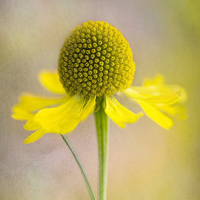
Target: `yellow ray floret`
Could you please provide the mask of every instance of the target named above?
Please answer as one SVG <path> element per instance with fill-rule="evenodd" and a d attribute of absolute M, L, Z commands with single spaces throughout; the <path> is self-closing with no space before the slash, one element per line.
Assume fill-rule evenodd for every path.
<path fill-rule="evenodd" d="M 185 89 L 178 85 L 165 84 L 165 79 L 163 75 L 160 74 L 156 76 L 155 77 L 154 79 L 146 78 L 143 84 L 144 87 L 142 88 L 148 88 L 149 91 L 149 88 L 152 88 L 152 92 L 157 93 L 170 92 L 174 92 L 181 91 L 181 95 L 180 96 L 177 100 L 176 103 L 182 103 L 186 102 L 187 98 L 187 94 L 185 90 Z"/>
<path fill-rule="evenodd" d="M 74 130 L 78 124 L 82 121 L 83 121 L 94 111 L 96 103 L 95 98 L 95 97 L 89 99 L 83 98 L 78 97 L 80 96 L 74 95 L 61 104 L 60 106 L 52 108 L 48 108 L 40 110 L 36 115 L 25 124 L 24 128 L 28 130 L 32 130 L 41 129 L 46 133 L 66 134 Z M 34 136 L 36 134 L 36 138 L 39 135 L 34 132 Z"/>
<path fill-rule="evenodd" d="M 173 104 L 181 95 L 181 90 L 180 90 L 176 92 L 167 92 L 159 94 L 160 93 L 154 94 L 156 93 L 152 93 L 152 88 L 150 87 L 145 88 L 146 89 L 146 93 L 143 93 L 144 89 L 144 88 L 136 87 L 131 87 L 127 89 L 126 88 L 125 93 L 126 93 L 133 98 L 139 101 L 142 101 L 150 103 L 168 104 Z"/>
<path fill-rule="evenodd" d="M 21 120 L 27 120 L 33 117 L 35 111 L 39 110 L 39 109 L 57 104 L 61 103 L 64 99 L 65 98 L 54 98 L 42 97 L 27 93 L 23 94 L 22 94 L 19 99 L 19 104 L 13 107 L 13 112 L 12 116 L 14 119 Z"/>
<path fill-rule="evenodd" d="M 44 87 L 48 90 L 54 93 L 59 94 L 66 94 L 66 92 L 63 87 L 62 83 L 60 81 L 59 74 L 54 71 L 49 71 L 45 70 L 47 71 L 41 71 L 39 74 L 39 79 L 41 83 L 43 86 Z"/>
<path fill-rule="evenodd" d="M 138 101 L 138 103 L 142 108 L 147 116 L 150 118 L 162 127 L 166 129 L 169 129 L 172 125 L 173 127 L 173 121 L 168 116 L 164 114 L 158 109 L 153 105 L 148 103 Z"/>
<path fill-rule="evenodd" d="M 27 138 L 25 139 L 24 143 L 29 144 L 27 143 L 32 143 L 36 141 L 41 138 L 45 133 L 46 135 L 46 131 L 42 130 L 44 129 L 40 129 L 36 131 Z"/>
<path fill-rule="evenodd" d="M 157 123 L 161 126 L 166 129 L 169 129 L 172 125 L 173 127 L 173 121 L 165 114 L 169 114 L 174 115 L 179 113 L 183 116 L 179 118 L 185 119 L 184 109 L 185 110 L 184 108 L 179 106 L 175 106 L 177 103 L 184 102 L 186 98 L 186 93 L 180 86 L 172 85 L 168 85 L 164 84 L 164 77 L 160 75 L 158 75 L 155 79 L 151 80 L 149 79 L 145 81 L 144 86 L 140 87 L 131 87 L 127 89 L 124 90 L 125 95 L 126 94 L 136 101 L 142 108 L 146 115 Z"/>
<path fill-rule="evenodd" d="M 135 114 L 121 105 L 115 98 L 116 97 L 110 96 L 106 96 L 106 101 L 105 112 L 116 124 L 122 128 L 126 127 L 125 126 L 125 123 L 133 123 L 137 121 L 143 114 L 142 113 L 136 114 Z"/>

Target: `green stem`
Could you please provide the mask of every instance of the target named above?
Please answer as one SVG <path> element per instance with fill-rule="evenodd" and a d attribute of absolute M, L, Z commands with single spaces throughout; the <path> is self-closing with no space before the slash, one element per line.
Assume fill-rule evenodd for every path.
<path fill-rule="evenodd" d="M 95 197 L 91 187 L 88 180 L 83 168 L 77 155 L 75 151 L 67 138 L 67 137 L 61 134 L 61 136 L 66 144 L 70 150 L 76 161 L 80 169 L 82 174 L 88 190 L 90 196 L 92 200 L 95 200 Z"/>
<path fill-rule="evenodd" d="M 107 182 L 107 169 L 108 151 L 108 117 L 106 114 L 102 105 L 102 99 L 97 99 L 97 104 L 99 103 L 98 101 L 101 101 L 100 108 L 98 108 L 98 110 L 95 114 L 95 118 L 97 134 L 98 142 L 99 160 L 99 200 L 106 200 Z"/>

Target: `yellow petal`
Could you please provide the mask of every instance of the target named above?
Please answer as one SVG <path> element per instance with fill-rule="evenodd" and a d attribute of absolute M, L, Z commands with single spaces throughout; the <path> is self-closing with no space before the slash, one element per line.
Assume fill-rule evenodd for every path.
<path fill-rule="evenodd" d="M 175 115 L 177 116 L 179 120 L 183 120 L 187 119 L 186 108 L 182 105 L 172 105 L 174 106 L 168 105 L 164 105 L 166 106 L 160 106 L 159 108 L 166 113 L 170 115 L 175 116 Z"/>
<path fill-rule="evenodd" d="M 144 86 L 140 87 L 131 87 L 128 89 L 124 90 L 125 93 L 133 98 L 143 109 L 147 116 L 154 120 L 156 122 L 163 127 L 167 129 L 169 129 L 173 124 L 172 120 L 167 116 L 163 113 L 161 111 L 165 112 L 166 114 L 173 115 L 178 114 L 180 118 L 184 119 L 186 118 L 185 109 L 185 108 L 178 104 L 186 101 L 187 97 L 186 91 L 180 86 L 176 85 L 167 85 L 166 86 L 164 77 L 162 75 L 158 75 L 153 79 L 148 79 L 144 82 Z"/>
<path fill-rule="evenodd" d="M 41 128 L 39 124 L 35 121 L 34 121 L 32 117 L 31 119 L 27 121 L 27 123 L 23 126 L 25 130 L 30 130 L 28 131 L 40 129 Z"/>
<path fill-rule="evenodd" d="M 152 88 L 150 87 L 151 88 L 146 87 L 146 93 L 142 92 L 144 91 L 144 87 L 141 87 L 141 90 L 140 87 L 131 87 L 129 88 L 124 90 L 125 93 L 136 100 L 138 100 L 144 102 L 159 104 L 173 104 L 181 95 L 181 91 L 178 91 L 174 93 L 170 92 L 168 92 L 161 94 L 157 94 L 152 93 Z"/>
<path fill-rule="evenodd" d="M 186 90 L 182 88 L 179 86 L 172 85 L 174 86 L 169 86 L 174 88 L 173 89 L 174 91 L 176 87 L 176 91 L 178 87 L 181 88 L 181 94 L 180 98 L 177 99 L 176 103 L 181 103 L 179 104 L 184 103 L 185 103 L 188 97 Z"/>
<path fill-rule="evenodd" d="M 78 96 L 75 95 L 71 97 L 71 98 L 64 102 L 60 106 L 53 108 L 49 108 L 40 110 L 34 117 L 33 120 L 36 124 L 38 123 L 41 127 L 43 129 L 47 132 L 61 134 L 65 134 L 70 132 L 74 130 L 80 121 L 82 121 L 86 119 L 91 112 L 93 112 L 95 108 L 95 98 L 91 98 L 90 100 L 85 99 L 87 98 L 82 98 Z"/>
<path fill-rule="evenodd" d="M 176 103 L 184 103 L 187 99 L 187 93 L 185 89 L 178 85 L 165 84 L 165 80 L 164 76 L 159 74 L 160 75 L 155 76 L 155 78 L 154 79 L 150 79 L 148 78 L 145 80 L 143 85 L 144 85 L 143 89 L 145 90 L 145 88 L 151 88 L 153 93 L 153 90 L 156 93 L 167 93 L 171 92 L 174 93 L 178 91 L 181 91 L 181 95 L 180 98 L 177 99 Z"/>
<path fill-rule="evenodd" d="M 137 121 L 143 114 L 142 113 L 136 114 L 133 113 L 129 110 L 124 107 L 112 96 L 108 97 L 107 95 L 106 99 L 106 103 L 105 112 L 116 124 L 122 128 L 126 127 L 125 126 L 125 123 L 133 123 Z"/>
<path fill-rule="evenodd" d="M 165 81 L 165 77 L 163 75 L 159 74 L 157 75 L 156 75 L 154 79 L 146 78 L 143 85 L 146 86 L 150 86 L 155 85 L 159 86 L 164 85 Z"/>
<path fill-rule="evenodd" d="M 172 125 L 173 127 L 173 121 L 167 116 L 160 111 L 154 106 L 151 104 L 139 101 L 137 101 L 138 103 L 142 108 L 147 116 L 153 120 L 162 127 L 166 129 L 169 129 Z"/>
<path fill-rule="evenodd" d="M 15 119 L 20 120 L 27 120 L 33 117 L 33 112 L 38 110 L 42 108 L 58 104 L 64 101 L 64 100 L 69 97 L 59 98 L 49 98 L 37 96 L 30 94 L 27 93 L 20 96 L 19 104 L 13 107 L 13 113 L 12 117 Z"/>
<path fill-rule="evenodd" d="M 91 97 L 88 101 L 86 100 L 87 101 L 85 107 L 84 105 L 84 110 L 82 114 L 80 119 L 82 120 L 80 121 L 84 121 L 93 111 L 94 113 L 94 111 L 96 104 L 96 97 Z"/>
<path fill-rule="evenodd" d="M 36 131 L 27 138 L 25 139 L 24 143 L 29 144 L 27 143 L 32 143 L 41 138 L 46 132 L 44 130 L 40 129 Z"/>
<path fill-rule="evenodd" d="M 66 92 L 63 87 L 58 74 L 57 72 L 49 71 L 41 71 L 39 75 L 39 79 L 41 83 L 45 88 L 54 93 L 61 94 L 66 94 Z"/>
<path fill-rule="evenodd" d="M 34 115 L 34 114 L 22 108 L 18 105 L 16 105 L 15 107 L 14 105 L 12 112 L 13 110 L 12 118 L 18 120 L 26 120 L 31 119 Z"/>

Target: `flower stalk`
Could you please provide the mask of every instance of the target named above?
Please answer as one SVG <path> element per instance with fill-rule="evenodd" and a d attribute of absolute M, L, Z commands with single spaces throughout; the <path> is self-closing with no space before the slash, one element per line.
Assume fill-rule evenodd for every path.
<path fill-rule="evenodd" d="M 67 137 L 61 134 L 61 136 L 66 144 L 70 150 L 76 161 L 80 169 L 82 174 L 88 190 L 91 200 L 95 200 L 95 197 L 91 187 L 88 180 L 83 168 L 77 155 L 75 151 L 67 138 Z"/>
<path fill-rule="evenodd" d="M 99 161 L 99 200 L 106 200 L 107 186 L 107 172 L 108 154 L 108 117 L 105 112 L 103 107 L 104 99 L 102 98 L 97 98 L 97 110 L 95 113 L 95 118 L 97 134 L 98 143 Z"/>

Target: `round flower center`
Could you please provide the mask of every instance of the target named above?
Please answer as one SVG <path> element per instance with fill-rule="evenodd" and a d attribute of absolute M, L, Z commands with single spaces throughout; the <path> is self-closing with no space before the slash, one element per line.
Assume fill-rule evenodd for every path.
<path fill-rule="evenodd" d="M 79 94 L 88 98 L 95 95 L 97 96 L 112 95 L 118 91 L 129 87 L 133 79 L 135 67 L 131 50 L 128 43 L 120 32 L 115 28 L 106 22 L 98 21 L 95 22 L 89 21 L 74 29 L 67 38 L 61 50 L 59 61 L 59 68 L 58 68 L 60 79 L 66 91 L 72 94 Z"/>

